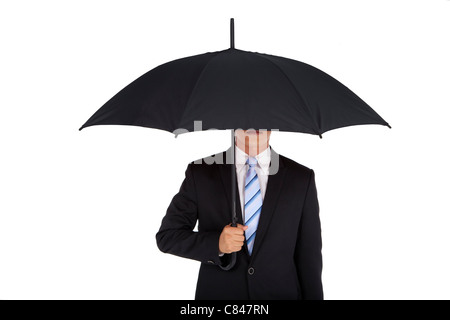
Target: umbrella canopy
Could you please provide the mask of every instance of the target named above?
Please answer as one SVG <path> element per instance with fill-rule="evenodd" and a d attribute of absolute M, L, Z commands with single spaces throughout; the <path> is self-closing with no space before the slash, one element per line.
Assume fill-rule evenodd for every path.
<path fill-rule="evenodd" d="M 376 124 L 390 126 L 370 106 L 344 85 L 326 73 L 310 65 L 295 60 L 262 53 L 245 51 L 234 48 L 234 23 L 232 18 L 231 23 L 231 45 L 229 49 L 192 56 L 175 60 L 156 67 L 132 82 L 103 105 L 80 129 L 95 125 L 130 125 L 161 129 L 178 134 L 185 132 L 194 131 L 194 121 L 202 121 L 202 129 L 273 129 L 314 134 L 321 136 L 324 132 L 341 127 L 364 124 Z"/>

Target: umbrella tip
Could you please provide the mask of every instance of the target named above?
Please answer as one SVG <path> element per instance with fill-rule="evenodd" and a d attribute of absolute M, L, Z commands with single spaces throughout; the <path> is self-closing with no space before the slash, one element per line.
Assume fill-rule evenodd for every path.
<path fill-rule="evenodd" d="M 234 45 L 234 18 L 231 18 L 230 21 L 230 48 L 234 49 L 235 48 Z"/>
<path fill-rule="evenodd" d="M 389 127 L 387 128 L 392 129 L 392 127 L 388 124 L 386 125 Z"/>
<path fill-rule="evenodd" d="M 320 133 L 319 135 L 320 139 L 322 139 L 322 135 Z"/>

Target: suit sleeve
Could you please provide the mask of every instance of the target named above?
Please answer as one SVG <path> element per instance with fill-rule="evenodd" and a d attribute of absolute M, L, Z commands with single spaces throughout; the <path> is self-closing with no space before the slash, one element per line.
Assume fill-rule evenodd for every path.
<path fill-rule="evenodd" d="M 162 252 L 200 261 L 205 262 L 220 264 L 218 245 L 220 232 L 199 232 L 193 231 L 198 218 L 196 189 L 193 168 L 193 163 L 189 164 L 185 174 L 185 178 L 181 186 L 179 191 L 173 198 L 162 221 L 161 227 L 156 235 L 156 239 L 158 247 Z"/>
<path fill-rule="evenodd" d="M 298 276 L 300 283 L 303 299 L 312 300 L 323 300 L 323 291 L 321 278 L 322 270 L 322 256 L 321 251 L 322 247 L 321 232 L 321 228 L 319 214 L 319 206 L 315 181 L 315 175 L 313 170 L 311 170 L 309 184 L 302 212 L 302 216 L 299 226 L 295 256 L 297 268 Z"/>

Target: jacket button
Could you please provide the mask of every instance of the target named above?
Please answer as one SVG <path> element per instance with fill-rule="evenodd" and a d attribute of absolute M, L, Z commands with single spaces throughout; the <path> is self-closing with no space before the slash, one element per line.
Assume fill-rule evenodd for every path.
<path fill-rule="evenodd" d="M 253 275 L 255 270 L 253 269 L 255 268 L 251 267 L 248 269 L 248 274 L 251 275 Z"/>

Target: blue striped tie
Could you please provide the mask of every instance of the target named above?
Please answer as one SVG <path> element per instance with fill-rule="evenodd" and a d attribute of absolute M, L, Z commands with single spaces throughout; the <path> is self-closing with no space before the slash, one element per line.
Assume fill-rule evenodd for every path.
<path fill-rule="evenodd" d="M 245 232 L 248 251 L 251 256 L 254 243 L 262 206 L 263 202 L 258 177 L 255 168 L 257 162 L 256 158 L 249 157 L 246 163 L 249 167 L 246 175 L 245 184 L 245 193 L 244 197 L 245 201 L 244 211 L 245 217 L 245 225 L 249 227 Z"/>

